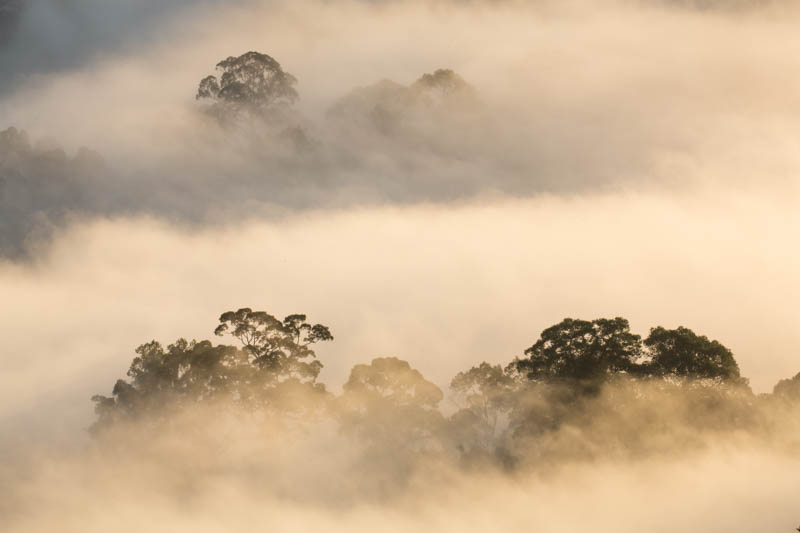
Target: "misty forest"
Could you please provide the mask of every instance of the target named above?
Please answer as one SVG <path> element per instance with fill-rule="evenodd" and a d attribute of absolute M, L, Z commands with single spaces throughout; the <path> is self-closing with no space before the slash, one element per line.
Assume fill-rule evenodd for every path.
<path fill-rule="evenodd" d="M 132 424 L 143 434 L 169 432 L 186 411 L 209 409 L 216 416 L 246 417 L 250 425 L 268 424 L 272 430 L 299 430 L 307 424 L 333 423 L 340 433 L 394 469 L 393 477 L 370 489 L 375 497 L 412 474 L 415 463 L 426 457 L 448 458 L 465 467 L 490 467 L 510 469 L 525 463 L 535 467 L 561 456 L 581 461 L 609 455 L 628 457 L 665 453 L 706 445 L 709 436 L 775 435 L 796 424 L 800 406 L 800 375 L 779 381 L 771 394 L 754 395 L 728 347 L 686 328 L 653 327 L 645 340 L 631 332 L 627 319 L 565 320 L 544 330 L 536 342 L 504 367 L 483 362 L 457 374 L 450 383 L 453 405 L 447 416 L 440 408 L 444 392 L 406 361 L 395 357 L 380 357 L 353 367 L 339 395 L 332 394 L 317 378 L 323 366 L 311 345 L 334 340 L 328 327 L 306 322 L 306 315 L 292 314 L 281 320 L 265 312 L 244 308 L 222 314 L 215 335 L 234 337 L 238 346 L 180 339 L 165 348 L 156 340 L 139 346 L 127 374 L 130 380 L 117 380 L 111 396 L 94 395 L 98 418 L 90 430 L 102 438 Z M 790 438 L 784 444 L 794 448 L 798 443 Z"/>
<path fill-rule="evenodd" d="M 799 7 L 789 0 L 177 0 L 0 0 L 0 362 L 0 530 L 6 532 L 436 531 L 781 532 L 800 530 L 800 218 Z"/>

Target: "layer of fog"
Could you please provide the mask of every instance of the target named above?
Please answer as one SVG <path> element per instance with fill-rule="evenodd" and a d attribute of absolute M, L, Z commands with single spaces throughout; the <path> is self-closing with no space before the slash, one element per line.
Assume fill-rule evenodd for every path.
<path fill-rule="evenodd" d="M 0 319 L 4 323 L 3 371 L 0 388 L 3 421 L 10 439 L 60 435 L 73 442 L 91 422 L 90 395 L 109 392 L 115 378 L 123 376 L 137 345 L 155 339 L 168 344 L 179 337 L 210 339 L 220 312 L 246 306 L 282 315 L 301 312 L 331 328 L 336 340 L 318 350 L 325 367 L 321 379 L 336 391 L 354 364 L 390 354 L 406 359 L 444 389 L 454 374 L 484 360 L 506 364 L 535 341 L 542 329 L 566 317 L 625 316 L 636 333 L 646 334 L 649 327 L 685 325 L 730 347 L 757 393 L 769 391 L 778 380 L 798 373 L 797 301 L 800 295 L 796 274 L 800 260 L 796 247 L 788 246 L 800 229 L 797 206 L 793 199 L 716 192 L 705 196 L 609 195 L 601 198 L 500 201 L 443 208 L 433 206 L 316 212 L 271 223 L 254 221 L 205 230 L 182 229 L 151 219 L 122 219 L 85 222 L 59 234 L 53 246 L 34 266 L 6 263 L 0 271 Z"/>
<path fill-rule="evenodd" d="M 505 364 L 533 342 L 542 329 L 566 317 L 627 316 L 636 334 L 656 325 L 685 325 L 730 347 L 757 393 L 800 371 L 798 316 L 800 254 L 793 244 L 800 231 L 796 97 L 800 84 L 794 23 L 788 3 L 770 2 L 770 9 L 744 9 L 754 2 L 335 2 L 252 2 L 226 8 L 191 2 L 32 2 L 0 56 L 0 125 L 28 129 L 34 145 L 19 168 L 35 187 L 2 206 L 2 230 L 33 247 L 31 263 L 0 262 L 0 320 L 4 326 L 0 391 L 0 526 L 9 531 L 174 531 L 251 530 L 254 523 L 279 529 L 384 530 L 711 531 L 789 530 L 797 525 L 797 450 L 746 438 L 709 442 L 709 448 L 632 462 L 607 460 L 563 465 L 547 473 L 462 472 L 443 461 L 425 466 L 391 504 L 377 501 L 348 467 L 358 453 L 337 434 L 317 433 L 283 442 L 269 426 L 245 428 L 266 435 L 217 433 L 228 453 L 185 438 L 155 440 L 131 456 L 87 442 L 94 393 L 107 394 L 131 361 L 134 347 L 151 339 L 210 338 L 220 312 L 247 305 L 281 315 L 299 311 L 331 327 L 336 341 L 318 348 L 324 383 L 337 392 L 352 365 L 386 354 L 404 358 L 444 389 L 454 374 L 484 360 Z M 215 125 L 193 99 L 197 83 L 219 59 L 253 49 L 269 53 L 300 80 L 299 123 L 318 150 L 310 156 L 251 132 L 232 133 Z M 388 77 L 404 85 L 439 67 L 453 68 L 478 90 L 481 104 L 386 139 L 350 116 L 341 129 L 326 111 L 350 91 Z M 361 475 L 378 477 L 393 466 L 386 456 Z M 50 17 L 57 9 L 75 15 L 71 22 Z M 56 226 L 50 245 L 36 232 Z M 794 426 L 786 429 L 790 443 L 798 440 Z M 84 27 L 79 41 L 69 32 Z"/>
<path fill-rule="evenodd" d="M 292 431 L 261 421 L 231 419 L 208 407 L 198 409 L 149 434 L 144 427 L 122 428 L 111 438 L 78 452 L 54 451 L 45 447 L 30 448 L 27 462 L 5 463 L 0 480 L 0 525 L 10 532 L 63 531 L 250 531 L 255 525 L 285 531 L 320 529 L 328 531 L 406 531 L 410 530 L 479 531 L 498 529 L 505 531 L 572 531 L 589 528 L 596 531 L 718 531 L 789 530 L 797 524 L 797 427 L 792 435 L 794 450 L 777 448 L 767 440 L 726 437 L 697 450 L 674 446 L 668 454 L 636 458 L 560 461 L 547 465 L 535 463 L 514 472 L 461 468 L 444 454 L 420 454 L 396 457 L 378 448 L 371 457 L 358 443 L 318 426 Z M 573 428 L 563 430 L 570 445 L 576 445 L 584 436 Z M 659 415 L 668 420 L 672 413 L 662 409 Z"/>
<path fill-rule="evenodd" d="M 647 532 L 700 531 L 734 533 L 752 531 L 791 531 L 796 525 L 796 495 L 800 487 L 796 474 L 798 464 L 794 460 L 755 453 L 702 458 L 682 464 L 630 465 L 610 465 L 600 468 L 585 467 L 547 481 L 536 480 L 523 484 L 494 479 L 469 479 L 453 484 L 443 496 L 420 488 L 417 500 L 390 508 L 367 505 L 342 511 L 294 503 L 281 498 L 254 497 L 224 479 L 198 490 L 193 502 L 171 507 L 162 489 L 149 485 L 134 485 L 129 478 L 90 478 L 87 482 L 81 468 L 63 465 L 40 481 L 51 484 L 34 499 L 39 506 L 29 510 L 28 519 L 7 532 L 48 532 L 56 525 L 62 532 L 141 531 L 166 532 L 251 531 L 255 525 L 279 531 L 317 530 L 342 531 L 407 531 L 411 530 L 467 532 L 488 530 L 568 532 L 586 530 L 605 532 Z M 156 476 L 151 482 L 163 481 Z"/>
<path fill-rule="evenodd" d="M 797 195 L 798 151 L 793 140 L 799 121 L 792 111 L 800 77 L 792 59 L 799 53 L 791 19 L 779 8 L 740 11 L 671 9 L 657 3 L 608 2 L 594 7 L 580 3 L 329 3 L 311 2 L 252 2 L 231 7 L 193 5 L 160 22 L 154 40 L 112 52 L 73 69 L 32 77 L 0 101 L 0 122 L 27 130 L 33 139 L 53 137 L 71 154 L 83 145 L 99 152 L 106 161 L 76 175 L 68 162 L 60 172 L 49 158 L 52 141 L 11 172 L 31 189 L 14 196 L 6 190 L 4 253 L 17 252 L 51 224 L 63 225 L 71 213 L 110 215 L 142 211 L 171 219 L 214 224 L 242 216 L 277 216 L 294 209 L 427 201 L 446 202 L 492 193 L 527 196 L 544 192 L 579 194 L 622 189 L 648 190 L 717 186 L 782 189 L 783 194 Z M 303 129 L 302 147 L 272 131 L 220 129 L 193 99 L 197 83 L 219 59 L 253 49 L 269 53 L 298 78 L 301 97 L 292 125 Z M 387 77 L 404 85 L 439 67 L 451 67 L 477 89 L 478 101 L 433 112 L 405 109 L 406 123 L 388 136 L 367 119 L 371 106 L 336 117 L 327 110 L 356 87 L 370 86 Z M 51 181 L 72 191 L 69 202 L 46 202 Z"/>

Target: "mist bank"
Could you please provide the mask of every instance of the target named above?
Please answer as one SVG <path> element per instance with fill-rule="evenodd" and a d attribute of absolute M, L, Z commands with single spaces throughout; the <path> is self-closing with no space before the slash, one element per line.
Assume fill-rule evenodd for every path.
<path fill-rule="evenodd" d="M 653 398 L 652 412 L 625 417 L 623 426 L 638 430 L 633 433 L 615 431 L 620 423 L 600 401 L 591 422 L 566 427 L 554 433 L 560 438 L 530 450 L 554 452 L 511 471 L 462 463 L 442 449 L 401 453 L 397 445 L 374 447 L 324 424 L 287 426 L 270 419 L 209 404 L 196 404 L 154 426 L 143 422 L 118 428 L 87 448 L 72 452 L 56 451 L 47 447 L 30 448 L 14 463 L 5 463 L 0 489 L 0 521 L 7 531 L 48 531 L 57 525 L 63 531 L 104 531 L 111 527 L 123 531 L 250 530 L 253 523 L 267 524 L 279 530 L 320 527 L 330 530 L 371 530 L 378 525 L 393 532 L 415 528 L 467 531 L 489 527 L 526 531 L 533 527 L 562 532 L 585 526 L 601 531 L 673 531 L 677 528 L 742 532 L 761 527 L 788 529 L 796 524 L 797 424 L 766 436 L 726 434 L 675 417 L 677 397 L 667 406 Z M 661 454 L 637 456 L 619 452 L 634 439 L 664 446 Z M 590 455 L 570 455 L 594 438 L 600 437 Z M 658 420 L 670 422 L 653 435 L 654 426 L 643 422 L 655 413 Z M 619 388 L 607 401 L 622 406 Z M 384 424 L 402 426 L 406 421 L 396 416 Z M 784 413 L 786 421 L 797 419 L 797 411 Z M 646 395 L 637 399 L 641 405 L 650 401 Z M 689 429 L 689 446 L 682 431 Z"/>
<path fill-rule="evenodd" d="M 798 131 L 797 7 L 788 1 L 641 0 L 559 1 L 198 1 L 0 0 L 0 360 L 0 528 L 4 531 L 250 531 L 254 524 L 279 530 L 604 531 L 788 531 L 797 526 L 800 339 L 798 328 L 800 207 Z M 620 344 L 599 370 L 543 357 L 558 354 L 550 327 L 566 318 L 615 318 L 619 335 L 567 334 L 569 346 Z M 271 93 L 228 84 L 215 66 L 250 51 L 283 80 L 278 107 Z M 246 304 L 288 318 L 261 338 L 245 328 L 242 348 L 211 336 Z M 711 373 L 671 360 L 670 335 L 685 325 L 701 335 Z M 581 379 L 563 380 L 565 367 Z"/>
<path fill-rule="evenodd" d="M 572 2 L 555 8 L 545 3 L 321 3 L 310 1 L 285 5 L 275 2 L 185 7 L 178 16 L 159 21 L 158 37 L 66 70 L 30 78 L 0 100 L 0 123 L 20 131 L 6 134 L 0 151 L 1 251 L 6 256 L 30 253 L 30 242 L 75 217 L 144 214 L 202 226 L 254 217 L 272 218 L 301 210 L 434 202 L 448 204 L 492 194 L 514 196 L 602 194 L 611 191 L 672 191 L 722 187 L 774 190 L 797 199 L 797 151 L 791 141 L 798 125 L 792 97 L 800 83 L 791 59 L 796 44 L 793 25 L 770 9 L 740 11 L 676 9 L 644 3 L 611 2 L 601 7 Z M 194 100 L 199 82 L 222 59 L 250 50 L 269 53 L 297 80 L 298 100 L 280 121 L 242 121 L 223 125 L 208 114 L 208 105 Z M 432 99 L 413 90 L 417 81 L 441 68 L 450 68 L 473 89 L 470 98 Z M 410 28 L 418 37 L 412 46 L 406 39 Z"/>
<path fill-rule="evenodd" d="M 201 229 L 177 226 L 155 219 L 88 220 L 59 231 L 55 243 L 32 264 L 2 263 L 0 282 L 5 304 L 0 310 L 6 329 L 3 353 L 5 368 L 0 389 L 4 423 L 14 421 L 14 439 L 44 434 L 74 442 L 77 427 L 88 427 L 93 419 L 88 398 L 104 391 L 126 370 L 134 347 L 153 339 L 168 343 L 178 338 L 207 339 L 221 310 L 257 305 L 283 315 L 302 310 L 333 329 L 337 341 L 327 348 L 322 380 L 339 385 L 353 365 L 380 356 L 396 356 L 411 362 L 441 388 L 459 371 L 482 361 L 505 364 L 533 342 L 541 330 L 565 317 L 628 317 L 633 331 L 644 336 L 652 325 L 687 326 L 729 346 L 756 392 L 769 392 L 778 380 L 797 374 L 800 340 L 797 335 L 798 251 L 787 245 L 800 230 L 795 202 L 790 198 L 734 194 L 724 197 L 716 190 L 705 196 L 610 195 L 603 197 L 496 201 L 445 208 L 436 205 L 311 212 L 272 222 L 259 221 Z"/>
<path fill-rule="evenodd" d="M 799 430 L 800 375 L 781 383 L 772 395 L 754 396 L 736 373 L 729 379 L 675 374 L 642 376 L 631 370 L 571 375 L 569 360 L 574 357 L 591 365 L 609 365 L 605 352 L 633 355 L 626 346 L 632 341 L 625 320 L 594 321 L 596 338 L 584 346 L 585 331 L 564 320 L 562 333 L 575 338 L 557 340 L 549 327 L 526 355 L 536 359 L 537 344 L 562 343 L 551 356 L 566 375 L 522 373 L 483 364 L 455 377 L 451 385 L 457 410 L 448 415 L 438 409 L 443 392 L 405 361 L 382 357 L 354 367 L 340 394 L 331 394 L 316 378 L 323 344 L 334 340 L 328 328 L 294 313 L 281 321 L 266 313 L 244 309 L 221 314 L 215 334 L 236 337 L 245 347 L 178 341 L 165 350 L 154 341 L 138 347 L 126 381 L 117 381 L 111 397 L 95 396 L 97 423 L 92 427 L 93 441 L 70 452 L 43 444 L 5 451 L 0 486 L 0 522 L 8 531 L 45 531 L 57 522 L 62 531 L 104 529 L 112 521 L 134 513 L 128 527 L 167 530 L 225 525 L 228 530 L 266 521 L 281 529 L 317 522 L 333 527 L 374 527 L 378 516 L 391 516 L 395 525 L 430 527 L 480 519 L 512 529 L 572 527 L 575 507 L 586 508 L 600 530 L 618 531 L 657 522 L 666 529 L 701 519 L 738 532 L 756 512 L 760 521 L 783 526 L 793 520 Z M 617 502 L 632 489 L 668 499 L 662 504 L 619 514 Z M 704 340 L 711 352 L 679 355 L 671 344 L 655 349 L 647 338 L 654 364 L 684 355 L 700 363 L 718 350 Z M 718 523 L 710 508 L 734 512 Z M 686 485 L 702 492 L 686 500 Z M 518 511 L 507 513 L 503 501 Z"/>
<path fill-rule="evenodd" d="M 552 531 L 572 531 L 586 527 L 598 531 L 639 531 L 643 528 L 660 532 L 700 529 L 717 532 L 746 532 L 763 527 L 778 531 L 789 530 L 796 526 L 796 475 L 796 460 L 759 451 L 702 455 L 685 462 L 585 465 L 546 479 L 508 480 L 489 476 L 451 477 L 447 488 L 421 479 L 416 497 L 404 498 L 389 506 L 363 504 L 343 510 L 321 507 L 248 490 L 222 475 L 183 492 L 183 496 L 172 500 L 162 472 L 143 472 L 139 463 L 123 467 L 98 460 L 88 475 L 85 462 L 48 463 L 49 471 L 25 487 L 35 496 L 35 510 L 8 525 L 10 531 L 50 531 L 56 524 L 65 531 L 139 531 L 144 528 L 155 531 L 249 531 L 256 522 L 280 531 L 321 528 L 331 531 L 369 531 L 378 526 L 387 531 L 418 529 L 446 531 L 477 531 L 496 526 L 509 531 L 527 531 L 532 527 Z M 319 478 L 313 477 L 308 486 L 317 484 Z M 689 486 L 693 497 L 685 497 Z"/>

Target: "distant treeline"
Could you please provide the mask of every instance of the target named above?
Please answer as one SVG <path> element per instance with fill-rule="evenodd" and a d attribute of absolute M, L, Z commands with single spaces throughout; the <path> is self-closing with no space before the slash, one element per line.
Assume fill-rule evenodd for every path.
<path fill-rule="evenodd" d="M 26 132 L 13 127 L 0 130 L 0 256 L 23 256 L 53 228 L 69 222 L 70 218 L 144 213 L 162 215 L 183 222 L 207 222 L 212 213 L 234 218 L 255 208 L 274 213 L 274 207 L 293 209 L 380 200 L 396 201 L 447 200 L 455 196 L 468 196 L 495 184 L 486 184 L 483 168 L 473 156 L 479 152 L 469 136 L 461 135 L 465 120 L 473 131 L 483 131 L 481 109 L 476 91 L 457 74 L 444 68 L 422 76 L 409 86 L 385 80 L 367 87 L 359 87 L 333 102 L 321 124 L 313 124 L 293 107 L 299 97 L 297 79 L 266 53 L 250 52 L 218 62 L 218 76 L 210 75 L 200 80 L 193 124 L 172 156 L 151 161 L 146 147 L 129 146 L 139 166 L 121 168 L 106 162 L 100 154 L 84 147 L 71 157 L 52 140 L 32 142 Z M 455 176 L 442 174 L 442 169 L 473 160 Z M 348 189 L 348 195 L 331 195 L 337 189 Z"/>
<path fill-rule="evenodd" d="M 752 393 L 729 348 L 683 327 L 671 329 L 656 326 L 645 339 L 631 332 L 627 319 L 565 320 L 544 330 L 536 342 L 504 367 L 484 362 L 454 376 L 449 388 L 455 409 L 439 409 L 445 393 L 404 360 L 389 356 L 354 366 L 340 395 L 332 394 L 317 378 L 323 366 L 313 349 L 320 343 L 334 340 L 327 326 L 309 323 L 303 314 L 290 315 L 281 320 L 268 313 L 245 308 L 223 314 L 214 334 L 234 336 L 241 346 L 180 339 L 166 348 L 154 341 L 138 347 L 126 380 L 117 381 L 110 396 L 94 396 L 98 418 L 91 431 L 100 439 L 120 426 L 143 432 L 162 430 L 183 411 L 205 406 L 256 416 L 255 420 L 285 426 L 335 422 L 341 435 L 396 458 L 409 454 L 446 454 L 468 464 L 493 464 L 509 468 L 521 462 L 567 456 L 579 459 L 611 454 L 633 455 L 670 452 L 686 446 L 703 446 L 710 436 L 745 434 L 766 436 L 778 431 L 782 418 L 775 413 L 793 413 L 800 404 L 800 374 L 777 384 L 772 394 L 758 396 Z"/>
<path fill-rule="evenodd" d="M 0 257 L 26 257 L 39 242 L 47 240 L 53 227 L 60 227 L 79 217 L 120 216 L 151 214 L 182 223 L 211 224 L 260 215 L 271 216 L 289 210 L 389 203 L 444 202 L 473 197 L 488 190 L 521 197 L 541 192 L 586 191 L 620 178 L 618 173 L 577 173 L 571 157 L 566 161 L 545 152 L 552 138 L 543 147 L 519 142 L 518 132 L 530 133 L 528 123 L 516 116 L 503 118 L 481 99 L 478 90 L 449 68 L 423 74 L 409 85 L 385 79 L 334 98 L 323 117 L 307 118 L 294 106 L 300 97 L 297 79 L 269 55 L 252 51 L 219 61 L 215 73 L 200 79 L 196 92 L 185 92 L 198 100 L 178 138 L 159 145 L 157 157 L 152 154 L 153 146 L 120 146 L 125 161 L 104 160 L 99 153 L 82 147 L 73 157 L 51 140 L 32 141 L 22 129 L 0 127 Z M 592 161 L 592 155 L 586 151 L 584 159 Z M 154 131 L 164 124 L 151 124 Z"/>

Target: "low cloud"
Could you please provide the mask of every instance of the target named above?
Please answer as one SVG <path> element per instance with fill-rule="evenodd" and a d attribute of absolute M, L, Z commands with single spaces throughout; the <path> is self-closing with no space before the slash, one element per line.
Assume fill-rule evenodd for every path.
<path fill-rule="evenodd" d="M 283 315 L 301 311 L 332 328 L 336 341 L 322 348 L 323 381 L 337 387 L 354 364 L 390 354 L 410 361 L 430 379 L 444 388 L 455 373 L 483 361 L 506 364 L 534 342 L 542 330 L 566 317 L 623 316 L 631 320 L 633 331 L 645 335 L 651 326 L 687 326 L 730 347 L 757 392 L 768 392 L 779 379 L 796 375 L 800 340 L 795 329 L 798 255 L 787 243 L 799 229 L 793 202 L 766 196 L 713 196 L 701 198 L 636 195 L 476 203 L 447 208 L 432 206 L 309 212 L 280 221 L 223 225 L 213 229 L 182 228 L 143 218 L 88 221 L 58 234 L 52 248 L 32 265 L 5 263 L 0 278 L 5 299 L 1 317 L 6 327 L 2 400 L 4 420 L 16 419 L 75 440 L 75 428 L 89 426 L 91 394 L 104 393 L 127 366 L 135 347 L 154 338 L 166 344 L 178 338 L 211 338 L 219 313 L 247 305 Z M 44 415 L 56 406 L 60 416 Z"/>
<path fill-rule="evenodd" d="M 235 531 L 267 526 L 278 530 L 605 531 L 789 531 L 797 525 L 797 408 L 762 393 L 800 371 L 798 317 L 800 254 L 793 244 L 800 233 L 796 96 L 800 87 L 795 10 L 790 2 L 637 0 L 496 2 L 152 1 L 0 1 L 0 319 L 4 325 L 0 398 L 0 527 L 5 531 Z M 328 393 L 340 395 L 354 365 L 397 356 L 425 375 L 429 410 L 445 391 L 433 420 L 443 425 L 434 445 L 398 454 L 396 430 L 377 447 L 378 431 L 346 431 L 336 416 L 294 425 L 220 405 L 196 405 L 157 424 L 122 425 L 104 438 L 90 438 L 93 394 L 109 395 L 143 342 L 212 338 L 220 313 L 245 306 L 282 316 L 299 312 L 331 328 L 335 341 L 315 345 Z M 459 425 L 446 419 L 461 406 L 447 386 L 454 375 L 482 362 L 506 365 L 563 317 L 589 318 L 626 316 L 633 332 L 645 336 L 651 326 L 686 327 L 730 347 L 754 391 L 673 393 L 657 384 L 609 385 L 590 400 L 560 403 L 557 393 L 525 396 L 533 421 L 568 413 L 559 426 L 513 438 L 486 461 L 467 461 Z M 204 100 L 195 100 L 198 84 L 221 59 L 253 50 L 268 54 L 297 79 L 298 102 L 259 117 L 223 117 Z"/>
<path fill-rule="evenodd" d="M 40 228 L 78 216 L 142 213 L 176 221 L 210 224 L 255 216 L 274 217 L 299 210 L 426 202 L 446 203 L 491 195 L 517 196 L 594 194 L 612 191 L 683 190 L 712 187 L 769 188 L 796 197 L 797 152 L 790 142 L 798 118 L 787 112 L 800 81 L 791 63 L 794 28 L 772 9 L 738 12 L 675 9 L 628 3 L 609 3 L 602 9 L 570 4 L 547 10 L 540 4 L 371 4 L 348 2 L 331 5 L 311 1 L 286 5 L 264 2 L 219 6 L 192 5 L 159 23 L 159 39 L 44 76 L 32 77 L 0 101 L 2 122 L 26 131 L 31 139 L 54 138 L 64 146 L 63 169 L 35 155 L 6 152 L 0 161 L 5 187 L 36 199 L 26 207 L 17 203 L 18 194 L 3 193 L 3 254 L 19 254 Z M 300 100 L 284 124 L 238 123 L 235 127 L 219 125 L 194 98 L 199 80 L 222 58 L 251 50 L 271 53 L 298 81 Z M 418 78 L 448 67 L 474 89 L 473 96 L 424 104 L 408 96 Z M 104 167 L 77 172 L 69 161 L 85 146 L 102 155 Z M 45 201 L 57 189 L 73 200 L 55 206 Z M 406 40 L 409 27 L 419 36 L 412 47 Z"/>

